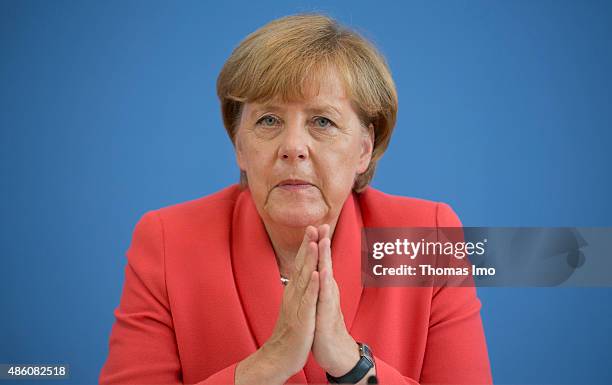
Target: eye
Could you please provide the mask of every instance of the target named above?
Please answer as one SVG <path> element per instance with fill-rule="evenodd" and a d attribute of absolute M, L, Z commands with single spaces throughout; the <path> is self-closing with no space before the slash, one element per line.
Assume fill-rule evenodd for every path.
<path fill-rule="evenodd" d="M 330 119 L 323 117 L 315 117 L 314 122 L 315 126 L 318 128 L 327 128 L 334 125 L 332 121 Z"/>
<path fill-rule="evenodd" d="M 272 115 L 266 115 L 264 116 L 258 120 L 256 124 L 265 126 L 270 127 L 274 126 L 278 124 L 279 124 L 279 119 Z"/>

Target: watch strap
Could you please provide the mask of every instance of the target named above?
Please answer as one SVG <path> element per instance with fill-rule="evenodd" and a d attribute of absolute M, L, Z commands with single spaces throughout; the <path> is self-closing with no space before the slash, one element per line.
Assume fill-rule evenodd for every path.
<path fill-rule="evenodd" d="M 338 377 L 334 377 L 327 373 L 326 374 L 327 379 L 330 383 L 337 384 L 355 384 L 365 377 L 365 376 L 372 367 L 374 367 L 374 362 L 371 351 L 367 345 L 363 343 L 358 342 L 359 349 L 360 353 L 360 358 L 356 365 L 347 373 L 342 376 Z"/>

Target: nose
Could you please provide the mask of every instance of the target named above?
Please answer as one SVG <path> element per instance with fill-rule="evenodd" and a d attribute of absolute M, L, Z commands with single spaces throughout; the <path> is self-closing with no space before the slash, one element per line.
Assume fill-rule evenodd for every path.
<path fill-rule="evenodd" d="M 295 123 L 286 126 L 282 136 L 281 143 L 279 149 L 279 159 L 285 162 L 297 162 L 306 160 L 309 156 L 308 135 L 305 128 L 299 124 Z"/>

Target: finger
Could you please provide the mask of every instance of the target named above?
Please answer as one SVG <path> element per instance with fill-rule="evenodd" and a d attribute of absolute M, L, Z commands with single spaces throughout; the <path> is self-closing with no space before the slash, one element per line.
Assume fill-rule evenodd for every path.
<path fill-rule="evenodd" d="M 319 286 L 320 276 L 317 271 L 313 271 L 312 275 L 309 277 L 309 281 L 307 289 L 301 299 L 299 303 L 299 307 L 297 309 L 297 316 L 299 320 L 303 323 L 307 324 L 309 320 L 316 319 L 317 306 Z"/>
<path fill-rule="evenodd" d="M 302 296 L 306 289 L 309 284 L 309 280 L 313 271 L 315 272 L 318 261 L 318 247 L 316 242 L 310 241 L 306 248 L 304 262 L 303 266 L 301 270 L 298 275 L 297 286 L 298 291 Z"/>
<path fill-rule="evenodd" d="M 342 317 L 340 305 L 340 298 L 336 283 L 330 271 L 326 269 L 319 273 L 320 280 L 317 307 L 317 317 L 322 316 L 321 320 L 325 325 L 329 324 L 330 320 L 334 319 L 339 316 Z"/>
<path fill-rule="evenodd" d="M 294 271 L 297 275 L 302 270 L 307 252 L 308 244 L 312 241 L 318 241 L 318 230 L 313 226 L 307 226 L 304 235 L 302 243 L 298 251 L 294 264 Z"/>
<path fill-rule="evenodd" d="M 319 239 L 320 240 L 326 237 L 330 237 L 330 226 L 327 224 L 323 224 L 318 227 Z"/>
<path fill-rule="evenodd" d="M 317 308 L 318 297 L 320 286 L 320 276 L 317 271 L 313 271 L 310 276 L 308 285 L 305 294 L 302 298 L 300 309 L 298 311 L 298 316 L 303 317 L 308 317 L 305 319 L 311 319 L 315 317 Z"/>
<path fill-rule="evenodd" d="M 319 272 L 320 280 L 319 291 L 318 304 L 321 312 L 322 311 L 321 307 L 326 305 L 330 300 L 331 296 L 330 283 L 330 275 L 328 270 L 325 269 Z"/>
<path fill-rule="evenodd" d="M 321 272 L 326 269 L 333 278 L 333 271 L 331 253 L 331 241 L 328 236 L 320 240 L 318 244 L 319 259 L 318 266 L 318 271 Z"/>
<path fill-rule="evenodd" d="M 316 317 L 317 327 L 324 335 L 334 323 L 333 320 L 335 320 L 337 316 L 337 308 L 335 304 L 334 299 L 329 271 L 325 270 L 319 273 L 319 290 L 317 302 Z"/>

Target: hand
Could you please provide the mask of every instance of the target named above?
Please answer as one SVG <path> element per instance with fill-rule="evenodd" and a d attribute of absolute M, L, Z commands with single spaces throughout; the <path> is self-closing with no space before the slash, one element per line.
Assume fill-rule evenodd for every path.
<path fill-rule="evenodd" d="M 320 280 L 318 300 L 316 311 L 316 327 L 312 350 L 315 360 L 326 372 L 335 377 L 341 376 L 349 372 L 357 363 L 360 357 L 357 343 L 347 331 L 340 305 L 339 288 L 333 276 L 330 233 L 329 225 L 321 225 L 318 229 L 319 236 L 318 247 L 318 268 Z"/>
<path fill-rule="evenodd" d="M 317 270 L 318 254 L 318 236 L 317 229 L 312 226 L 308 226 L 305 232 L 304 238 L 295 260 L 295 269 L 284 291 L 279 316 L 271 336 L 259 350 L 239 363 L 236 369 L 235 383 L 239 385 L 250 384 L 283 384 L 293 375 L 302 369 L 306 362 L 313 343 L 315 332 L 315 321 L 319 288 L 319 274 Z"/>

